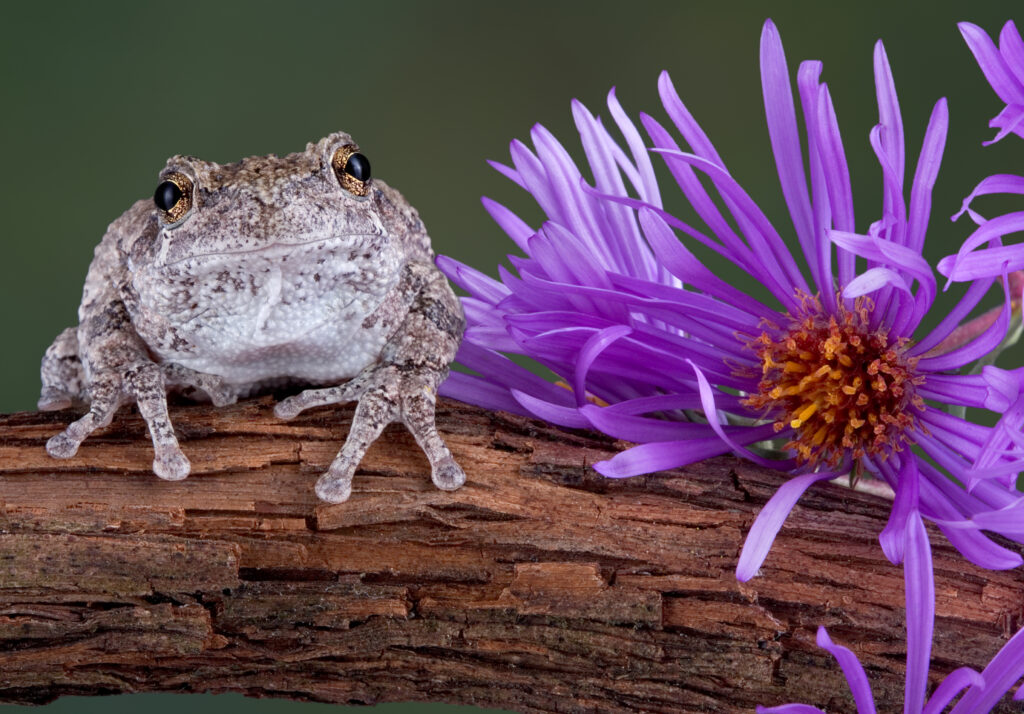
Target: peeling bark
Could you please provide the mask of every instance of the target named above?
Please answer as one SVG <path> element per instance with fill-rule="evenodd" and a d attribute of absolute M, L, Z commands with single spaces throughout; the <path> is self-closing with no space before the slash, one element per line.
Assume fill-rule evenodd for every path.
<path fill-rule="evenodd" d="M 0 417 L 0 701 L 38 704 L 62 695 L 151 691 L 226 692 L 331 702 L 440 701 L 530 712 L 730 712 L 797 699 L 837 712 L 854 710 L 841 671 L 813 642 L 818 624 L 858 653 L 868 670 L 881 712 L 901 709 L 904 648 L 903 573 L 885 560 L 875 538 L 889 513 L 881 497 L 826 484 L 807 494 L 785 525 L 759 577 L 743 585 L 733 575 L 739 548 L 755 514 L 785 477 L 735 459 L 721 458 L 676 471 L 623 480 L 606 480 L 587 467 L 623 446 L 596 434 L 559 431 L 537 422 L 443 400 L 437 423 L 470 479 L 454 494 L 433 489 L 426 460 L 405 430 L 392 426 L 366 456 L 346 504 L 317 503 L 312 484 L 334 455 L 351 419 L 351 409 L 319 408 L 288 424 L 273 418 L 268 398 L 224 408 L 181 406 L 171 412 L 194 474 L 182 483 L 162 482 L 150 472 L 151 448 L 143 422 L 129 410 L 84 443 L 78 456 L 64 463 L 49 458 L 42 447 L 73 415 L 27 413 Z M 1024 609 L 1024 573 L 977 570 L 936 535 L 933 541 L 938 602 L 932 684 L 960 664 L 980 669 L 1019 625 Z"/>

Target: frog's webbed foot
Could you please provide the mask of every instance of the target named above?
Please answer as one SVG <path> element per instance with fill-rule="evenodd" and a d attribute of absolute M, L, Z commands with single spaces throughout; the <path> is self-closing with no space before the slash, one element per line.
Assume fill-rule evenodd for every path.
<path fill-rule="evenodd" d="M 239 394 L 219 376 L 196 371 L 176 363 L 163 363 L 161 367 L 167 383 L 171 385 L 190 387 L 200 390 L 208 396 L 212 404 L 217 407 L 230 405 L 236 402 Z"/>
<path fill-rule="evenodd" d="M 191 464 L 181 451 L 168 415 L 164 376 L 160 366 L 151 362 L 134 363 L 122 371 L 107 370 L 93 375 L 89 387 L 90 411 L 48 441 L 46 447 L 49 454 L 56 458 L 70 458 L 76 453 L 81 443 L 94 431 L 109 424 L 117 410 L 125 401 L 134 400 L 150 431 L 154 448 L 153 471 L 161 478 L 168 480 L 181 480 L 188 476 Z"/>
<path fill-rule="evenodd" d="M 445 375 L 427 368 L 404 371 L 393 365 L 378 363 L 367 368 L 344 386 L 321 389 L 311 389 L 284 400 L 275 407 L 275 416 L 288 419 L 311 407 L 358 400 L 349 434 L 340 452 L 316 484 L 316 493 L 322 500 L 333 503 L 344 502 L 350 495 L 353 475 L 369 447 L 391 421 L 403 421 L 431 462 L 432 482 L 439 488 L 452 491 L 465 483 L 466 477 L 437 431 L 435 424 L 436 387 Z"/>
<path fill-rule="evenodd" d="M 439 488 L 452 491 L 464 484 L 466 476 L 439 435 L 435 425 L 435 407 L 437 388 L 446 377 L 464 328 L 464 320 L 459 303 L 444 278 L 431 264 L 408 264 L 397 291 L 403 294 L 408 310 L 400 327 L 385 345 L 378 362 L 367 367 L 349 382 L 338 387 L 308 390 L 280 402 L 274 410 L 278 417 L 288 419 L 311 407 L 359 399 L 347 440 L 327 471 L 317 482 L 316 491 L 320 499 L 338 504 L 348 499 L 355 470 L 369 447 L 392 420 L 404 422 L 430 461 L 432 482 Z"/>

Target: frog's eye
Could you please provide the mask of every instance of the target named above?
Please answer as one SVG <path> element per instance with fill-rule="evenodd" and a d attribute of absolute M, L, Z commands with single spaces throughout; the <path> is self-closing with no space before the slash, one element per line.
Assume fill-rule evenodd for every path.
<path fill-rule="evenodd" d="M 163 213 L 163 217 L 167 222 L 172 223 L 179 221 L 190 210 L 192 203 L 193 183 L 187 176 L 176 172 L 165 175 L 164 180 L 158 185 L 154 194 L 154 202 L 157 208 Z"/>
<path fill-rule="evenodd" d="M 345 145 L 336 150 L 332 158 L 332 167 L 339 184 L 346 190 L 358 196 L 366 196 L 369 191 L 368 183 L 371 176 L 370 163 L 364 155 L 358 152 L 358 147 L 351 145 Z"/>

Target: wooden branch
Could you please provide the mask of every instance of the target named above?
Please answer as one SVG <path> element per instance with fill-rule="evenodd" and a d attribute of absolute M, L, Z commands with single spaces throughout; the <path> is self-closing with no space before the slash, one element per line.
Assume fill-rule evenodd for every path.
<path fill-rule="evenodd" d="M 364 459 L 350 502 L 334 506 L 316 502 L 312 484 L 339 448 L 352 410 L 324 408 L 287 423 L 274 419 L 268 398 L 224 408 L 181 406 L 171 412 L 194 474 L 182 483 L 161 482 L 150 471 L 151 447 L 141 419 L 129 412 L 86 441 L 77 457 L 65 463 L 48 458 L 42 444 L 74 417 L 70 412 L 0 416 L 0 700 L 36 704 L 62 695 L 154 691 L 227 692 L 330 702 L 441 701 L 531 712 L 750 711 L 754 705 L 803 700 L 835 712 L 853 710 L 839 667 L 813 643 L 818 624 L 861 655 L 883 712 L 901 709 L 904 652 L 903 573 L 884 559 L 876 539 L 889 510 L 882 498 L 827 484 L 806 495 L 785 525 L 760 577 L 744 585 L 733 577 L 737 556 L 753 517 L 785 477 L 731 458 L 719 458 L 687 469 L 625 480 L 605 480 L 586 466 L 622 446 L 592 433 L 559 431 L 534 421 L 441 401 L 438 423 L 470 479 L 457 493 L 438 492 L 429 482 L 427 462 L 405 429 L 392 426 Z M 1024 608 L 1024 573 L 977 570 L 936 536 L 933 541 L 938 599 L 932 680 L 963 664 L 981 668 L 1019 624 Z"/>

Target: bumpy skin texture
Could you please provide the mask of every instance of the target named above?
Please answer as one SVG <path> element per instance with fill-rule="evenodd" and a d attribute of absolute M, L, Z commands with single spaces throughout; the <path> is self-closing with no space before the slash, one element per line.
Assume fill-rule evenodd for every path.
<path fill-rule="evenodd" d="M 227 166 L 180 156 L 169 159 L 160 179 L 191 182 L 190 209 L 181 217 L 157 207 L 152 199 L 138 201 L 110 226 L 96 250 L 85 283 L 77 327 L 60 333 L 42 360 L 40 410 L 61 409 L 78 400 L 90 404 L 90 411 L 48 442 L 47 451 L 56 458 L 71 458 L 91 431 L 108 424 L 119 407 L 134 400 L 149 427 L 155 451 L 153 471 L 166 480 L 184 479 L 191 470 L 168 417 L 166 394 L 172 388 L 222 405 L 281 382 L 327 386 L 302 392 L 277 404 L 274 414 L 286 420 L 313 406 L 359 400 L 352 426 L 340 453 L 315 487 L 322 500 L 338 503 L 350 497 L 352 476 L 367 448 L 392 420 L 405 423 L 430 460 L 433 482 L 441 489 L 456 489 L 466 477 L 434 428 L 435 395 L 458 348 L 465 324 L 461 306 L 442 274 L 434 266 L 430 240 L 417 213 L 397 191 L 374 177 L 343 188 L 348 177 L 331 161 L 338 151 L 355 151 L 353 138 L 339 131 L 290 156 L 251 157 Z"/>

